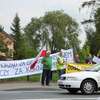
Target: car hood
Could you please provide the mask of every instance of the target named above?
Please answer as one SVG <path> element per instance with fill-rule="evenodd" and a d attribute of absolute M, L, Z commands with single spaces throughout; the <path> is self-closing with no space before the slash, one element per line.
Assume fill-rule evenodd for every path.
<path fill-rule="evenodd" d="M 69 76 L 73 77 L 71 76 L 76 77 L 74 76 L 79 77 L 92 77 L 100 75 L 100 73 L 98 72 L 85 71 L 80 71 L 82 72 L 77 72 L 64 74 L 62 76 L 68 77 L 66 76 L 70 77 Z"/>

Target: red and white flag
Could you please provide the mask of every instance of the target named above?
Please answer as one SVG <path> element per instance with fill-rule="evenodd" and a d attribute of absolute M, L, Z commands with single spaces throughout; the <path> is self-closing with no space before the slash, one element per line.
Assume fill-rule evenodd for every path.
<path fill-rule="evenodd" d="M 30 67 L 30 69 L 34 69 L 34 68 L 36 65 L 40 57 L 45 57 L 46 55 L 46 49 L 47 48 L 43 47 L 39 54 L 38 54 L 33 62 Z"/>

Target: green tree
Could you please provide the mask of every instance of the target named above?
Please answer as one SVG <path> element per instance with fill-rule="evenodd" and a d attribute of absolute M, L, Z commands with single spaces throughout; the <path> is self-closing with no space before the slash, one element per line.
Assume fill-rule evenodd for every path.
<path fill-rule="evenodd" d="M 85 61 L 88 56 L 88 55 L 92 54 L 90 52 L 90 45 L 89 47 L 88 43 L 87 41 L 81 50 L 80 55 L 81 55 L 80 58 L 81 56 L 81 61 L 84 62 L 85 62 Z"/>
<path fill-rule="evenodd" d="M 95 15 L 94 16 L 94 23 L 93 25 L 92 23 L 92 27 L 94 25 L 95 28 L 95 30 L 92 28 L 91 27 L 91 26 L 90 26 L 87 27 L 86 25 L 85 29 L 87 37 L 87 41 L 85 45 L 87 44 L 90 48 L 90 53 L 93 55 L 97 55 L 97 54 L 100 49 L 100 32 L 99 34 L 100 30 L 100 9 L 99 7 L 96 11 Z M 88 24 L 89 24 L 89 23 L 88 22 Z"/>
<path fill-rule="evenodd" d="M 94 54 L 97 54 L 99 52 L 100 48 L 100 8 L 98 8 L 94 17 L 95 19 L 95 26 L 96 30 L 93 35 L 92 41 L 91 42 L 91 46 L 92 50 L 90 51 Z"/>
<path fill-rule="evenodd" d="M 75 49 L 73 50 L 75 50 L 79 49 L 79 45 L 78 34 L 78 24 L 73 20 L 75 19 L 73 19 L 68 15 L 64 13 L 64 12 L 60 10 L 61 11 L 57 11 L 47 12 L 43 18 L 43 23 L 44 23 L 46 28 L 48 31 L 48 36 L 49 36 L 48 38 L 50 47 L 52 51 L 58 51 L 62 48 L 64 49 L 71 48 L 71 47 Z"/>
<path fill-rule="evenodd" d="M 40 31 L 41 23 L 40 19 L 34 18 L 32 18 L 30 23 L 27 25 L 26 26 L 24 29 L 25 36 L 27 40 L 28 48 L 29 46 L 30 50 L 33 50 L 34 54 L 35 55 L 36 55 L 38 50 L 40 46 L 41 35 Z"/>
<path fill-rule="evenodd" d="M 82 22 L 84 24 L 87 37 L 87 42 L 86 42 L 89 47 L 90 47 L 90 51 L 93 55 L 97 55 L 97 53 L 100 49 L 100 32 L 99 34 L 100 29 L 99 24 L 100 26 L 100 0 L 92 0 L 84 2 L 83 1 L 82 7 L 87 7 L 85 6 L 91 7 L 90 19 L 87 19 Z M 94 25 L 95 28 L 93 28 Z"/>
<path fill-rule="evenodd" d="M 4 28 L 1 24 L 0 26 L 0 32 L 3 32 L 4 30 Z"/>
<path fill-rule="evenodd" d="M 24 48 L 23 45 L 23 39 L 21 31 L 20 23 L 20 19 L 17 13 L 13 21 L 11 29 L 12 30 L 12 34 L 15 40 L 14 49 L 15 47 L 14 59 L 22 59 L 23 57 L 22 55 L 23 53 L 22 54 L 23 50 L 22 48 Z"/>
<path fill-rule="evenodd" d="M 3 52 L 7 53 L 8 50 L 2 41 L 0 41 L 0 51 Z"/>
<path fill-rule="evenodd" d="M 88 12 L 90 12 L 90 16 L 89 19 L 85 19 L 82 23 L 84 24 L 89 23 L 93 23 L 94 21 L 94 16 L 98 7 L 100 6 L 100 0 L 91 0 L 87 1 L 84 1 L 82 4 L 82 8 L 89 7 L 87 8 L 91 8 L 91 11 Z"/>
<path fill-rule="evenodd" d="M 28 43 L 30 47 L 31 48 L 32 48 L 36 51 L 37 51 L 41 48 L 38 47 L 43 47 L 41 46 L 46 45 L 47 49 L 50 48 L 52 52 L 58 51 L 63 48 L 63 49 L 74 48 L 74 49 L 76 52 L 79 48 L 79 43 L 80 43 L 78 39 L 78 25 L 75 21 L 74 19 L 73 19 L 62 11 L 54 11 L 50 12 L 47 12 L 43 17 L 37 18 L 32 18 L 31 21 L 24 29 L 25 34 L 28 41 Z"/>

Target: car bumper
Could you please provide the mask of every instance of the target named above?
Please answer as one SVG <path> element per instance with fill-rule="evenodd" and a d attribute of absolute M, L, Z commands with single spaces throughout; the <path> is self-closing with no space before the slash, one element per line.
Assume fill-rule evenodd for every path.
<path fill-rule="evenodd" d="M 80 86 L 81 82 L 79 81 L 70 81 L 62 80 L 58 80 L 58 84 L 59 88 L 65 89 L 72 88 L 80 88 Z"/>

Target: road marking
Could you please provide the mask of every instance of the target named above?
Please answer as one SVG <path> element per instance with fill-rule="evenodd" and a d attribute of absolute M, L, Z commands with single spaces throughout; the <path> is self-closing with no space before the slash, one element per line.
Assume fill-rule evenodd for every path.
<path fill-rule="evenodd" d="M 0 91 L 0 94 L 12 94 L 23 93 L 23 91 Z"/>
<path fill-rule="evenodd" d="M 56 91 L 58 90 L 54 91 L 49 91 L 43 90 L 45 91 L 41 90 L 43 91 L 39 90 L 40 91 L 36 90 L 38 91 L 29 91 L 25 90 L 27 91 L 21 91 L 17 90 L 15 91 L 0 91 L 0 95 L 2 93 L 18 93 L 27 92 L 38 93 L 43 92 L 50 93 L 48 92 L 58 93 L 67 92 L 65 91 Z"/>
<path fill-rule="evenodd" d="M 6 94 L 4 95 L 9 94 L 15 94 L 28 93 L 62 93 L 66 91 L 0 91 L 0 94 L 4 94 L 2 95 Z M 26 98 L 26 100 L 27 100 L 27 99 Z"/>
<path fill-rule="evenodd" d="M 48 99 L 49 98 L 45 99 L 13 99 L 16 100 L 100 100 L 100 99 L 92 98 L 54 98 Z"/>

